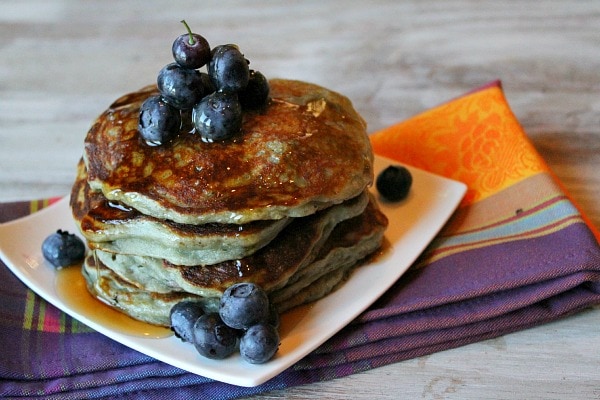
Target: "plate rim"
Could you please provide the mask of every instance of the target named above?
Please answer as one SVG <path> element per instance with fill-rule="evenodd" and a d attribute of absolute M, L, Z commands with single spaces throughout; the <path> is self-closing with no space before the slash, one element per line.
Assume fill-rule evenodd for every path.
<path fill-rule="evenodd" d="M 18 264 L 5 250 L 2 240 L 11 229 L 22 227 L 36 220 L 46 221 L 57 215 L 61 208 L 68 208 L 69 195 L 30 215 L 0 224 L 0 258 L 12 273 L 28 287 L 46 301 L 72 317 L 79 320 L 96 331 L 122 344 L 151 357 L 171 365 L 208 378 L 239 386 L 252 387 L 262 384 L 277 375 L 303 358 L 338 332 L 372 304 L 400 278 L 430 243 L 458 207 L 467 190 L 467 186 L 461 182 L 420 169 L 398 161 L 375 155 L 376 172 L 388 164 L 404 165 L 415 175 L 422 176 L 444 184 L 449 192 L 445 198 L 449 203 L 444 207 L 442 216 L 436 220 L 434 228 L 429 225 L 427 238 L 419 243 L 421 248 L 412 254 L 398 270 L 394 277 L 377 288 L 379 293 L 366 301 L 362 301 L 360 306 L 344 313 L 334 329 L 329 329 L 326 334 L 322 334 L 316 339 L 312 339 L 288 353 L 278 355 L 266 364 L 254 365 L 244 362 L 237 354 L 226 360 L 212 360 L 195 357 L 195 365 L 190 365 L 190 360 L 174 360 L 164 354 L 165 347 L 186 345 L 185 349 L 189 349 L 190 343 L 184 343 L 172 336 L 165 338 L 147 338 L 132 336 L 107 328 L 72 309 L 56 294 L 55 290 L 48 291 L 46 287 L 41 286 L 27 274 L 24 266 Z M 314 303 L 317 312 L 331 303 L 347 285 L 369 272 L 368 267 L 374 268 L 390 260 L 372 263 L 368 263 L 356 269 L 341 288 Z M 49 269 L 53 268 L 41 258 L 41 240 L 36 254 L 38 266 Z M 378 201 L 382 210 L 386 215 L 386 207 L 395 207 L 396 205 Z M 72 220 L 63 223 L 79 235 Z M 36 262 L 26 259 L 27 255 L 23 254 L 21 263 Z M 236 368 L 223 368 L 225 363 L 236 365 Z M 244 373 L 238 374 L 242 366 Z M 281 337 L 283 345 L 286 337 Z M 152 341 L 153 346 L 145 346 Z M 173 341 L 180 342 L 176 345 L 172 344 Z M 392 256 L 395 248 L 392 244 Z M 232 371 L 225 374 L 224 370 Z M 390 225 L 395 222 L 390 219 Z"/>

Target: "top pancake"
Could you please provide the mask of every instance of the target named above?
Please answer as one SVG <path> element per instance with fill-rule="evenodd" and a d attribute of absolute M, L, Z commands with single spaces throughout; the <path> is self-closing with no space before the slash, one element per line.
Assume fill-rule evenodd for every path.
<path fill-rule="evenodd" d="M 221 223 L 245 223 L 256 220 L 305 216 L 358 195 L 373 181 L 373 157 L 364 122 L 346 97 L 316 85 L 292 80 L 270 80 L 271 102 L 264 112 L 244 112 L 242 131 L 230 140 L 214 143 L 203 143 L 198 135 L 190 133 L 191 126 L 183 126 L 181 132 L 172 141 L 161 146 L 149 146 L 140 137 L 137 130 L 139 107 L 146 98 L 156 93 L 156 87 L 148 87 L 119 99 L 95 121 L 86 138 L 84 158 L 91 188 L 102 192 L 107 199 L 121 202 L 145 214 L 186 224 Z"/>

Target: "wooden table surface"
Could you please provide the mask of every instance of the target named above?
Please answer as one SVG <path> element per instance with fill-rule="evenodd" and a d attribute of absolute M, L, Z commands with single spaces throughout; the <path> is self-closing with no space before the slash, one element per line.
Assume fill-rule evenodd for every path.
<path fill-rule="evenodd" d="M 596 227 L 600 226 L 600 1 L 315 1 L 293 2 L 261 1 L 68 1 L 1 0 L 0 11 L 0 201 L 67 195 L 82 151 L 82 140 L 93 119 L 117 96 L 155 81 L 157 71 L 170 61 L 171 40 L 183 31 L 179 21 L 184 18 L 213 44 L 238 43 L 254 66 L 267 76 L 301 79 L 321 84 L 346 94 L 368 122 L 370 133 L 400 121 L 490 81 L 501 78 L 510 105 L 536 147 Z M 595 308 L 551 324 L 331 381 L 264 394 L 258 398 L 373 399 L 419 398 L 424 399 L 563 399 L 567 398 L 600 399 L 600 308 Z"/>

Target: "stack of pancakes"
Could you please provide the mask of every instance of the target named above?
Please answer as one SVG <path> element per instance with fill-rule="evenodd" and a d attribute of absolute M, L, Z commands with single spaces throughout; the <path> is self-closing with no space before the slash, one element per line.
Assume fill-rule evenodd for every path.
<path fill-rule="evenodd" d="M 342 282 L 352 268 L 380 247 L 387 221 L 367 190 L 373 179 L 373 156 L 363 120 L 344 96 L 312 84 L 287 80 L 271 80 L 271 102 L 264 110 L 245 113 L 242 131 L 231 139 L 220 143 L 205 143 L 185 125 L 171 143 L 151 147 L 141 139 L 137 129 L 140 104 L 148 97 L 157 93 L 155 87 L 148 87 L 119 99 L 95 121 L 85 140 L 85 148 L 71 196 L 72 214 L 91 248 L 82 269 L 90 292 L 110 305 L 137 319 L 159 325 L 169 325 L 169 309 L 180 300 L 191 299 L 203 300 L 208 308 L 215 306 L 226 287 L 238 282 L 254 282 L 267 291 L 272 302 L 280 312 L 324 296 Z"/>

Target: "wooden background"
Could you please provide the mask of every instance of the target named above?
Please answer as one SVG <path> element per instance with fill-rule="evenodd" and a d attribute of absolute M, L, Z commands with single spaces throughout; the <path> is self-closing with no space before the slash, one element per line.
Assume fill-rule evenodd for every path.
<path fill-rule="evenodd" d="M 253 65 L 267 76 L 300 79 L 322 84 L 348 95 L 368 123 L 370 133 L 400 121 L 490 81 L 501 78 L 510 105 L 536 147 L 596 227 L 600 226 L 600 1 L 288 1 L 68 1 L 0 0 L 0 201 L 67 195 L 82 151 L 82 140 L 93 119 L 116 97 L 155 81 L 157 71 L 170 61 L 170 44 L 183 30 L 179 21 L 184 18 L 212 44 L 239 43 Z M 331 381 L 267 394 L 258 398 L 336 399 L 347 398 L 494 399 L 517 398 L 529 399 L 600 398 L 600 309 L 592 309 L 561 321 L 514 334 Z"/>

